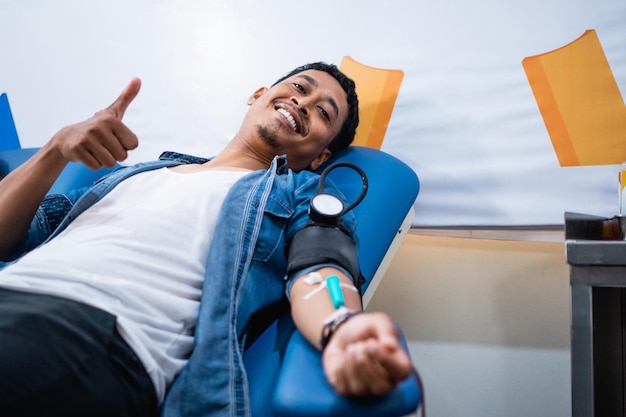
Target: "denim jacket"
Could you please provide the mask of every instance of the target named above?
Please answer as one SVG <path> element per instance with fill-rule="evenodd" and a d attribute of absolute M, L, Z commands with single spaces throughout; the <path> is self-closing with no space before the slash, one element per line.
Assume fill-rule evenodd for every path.
<path fill-rule="evenodd" d="M 162 406 L 162 416 L 167 417 L 218 416 L 249 417 L 250 413 L 247 378 L 242 359 L 243 349 L 249 321 L 254 312 L 284 299 L 286 286 L 293 277 L 286 277 L 286 250 L 290 237 L 307 223 L 310 198 L 317 192 L 318 175 L 308 171 L 295 173 L 286 168 L 286 156 L 277 156 L 269 169 L 251 172 L 234 184 L 224 201 L 209 250 L 193 350 L 188 362 L 170 389 Z M 19 253 L 27 251 L 56 235 L 82 212 L 95 203 L 123 180 L 139 172 L 187 163 L 204 163 L 206 159 L 166 152 L 159 160 L 121 168 L 101 179 L 88 189 L 46 199 L 36 214 Z M 343 227 L 354 235 L 355 219 L 350 213 L 343 218 Z"/>

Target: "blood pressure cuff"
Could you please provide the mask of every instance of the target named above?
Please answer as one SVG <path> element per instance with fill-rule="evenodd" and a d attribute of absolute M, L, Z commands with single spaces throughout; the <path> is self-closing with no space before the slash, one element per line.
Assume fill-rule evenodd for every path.
<path fill-rule="evenodd" d="M 291 240 L 287 257 L 287 271 L 289 275 L 301 269 L 321 264 L 336 264 L 349 272 L 352 276 L 355 284 L 359 290 L 363 281 L 358 260 L 357 245 L 353 238 L 339 227 L 311 224 L 298 231 Z"/>

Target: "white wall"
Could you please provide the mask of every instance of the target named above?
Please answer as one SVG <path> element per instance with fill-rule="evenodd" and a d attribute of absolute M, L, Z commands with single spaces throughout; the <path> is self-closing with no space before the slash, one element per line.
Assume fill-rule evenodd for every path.
<path fill-rule="evenodd" d="M 562 242 L 520 241 L 419 235 L 414 229 L 405 239 L 367 309 L 388 311 L 404 330 L 414 362 L 424 381 L 427 417 L 463 417 L 467 416 L 496 417 L 563 417 L 571 415 L 569 330 L 569 274 Z"/>
<path fill-rule="evenodd" d="M 143 89 L 126 113 L 125 122 L 139 135 L 140 147 L 131 154 L 129 162 L 152 159 L 165 149 L 213 156 L 234 134 L 245 110 L 247 96 L 299 64 L 321 60 L 339 63 L 345 54 L 370 66 L 403 70 L 405 74 L 382 149 L 406 161 L 421 175 L 422 191 L 416 205 L 416 226 L 561 224 L 564 209 L 609 216 L 616 212 L 616 166 L 560 168 L 521 62 L 525 57 L 551 51 L 575 40 L 588 29 L 596 30 L 620 89 L 626 92 L 626 3 L 622 0 L 545 0 L 465 2 L 454 0 L 424 2 L 411 0 L 318 0 L 311 2 L 232 0 L 30 0 L 26 1 L 0 0 L 0 92 L 7 92 L 23 146 L 40 146 L 63 125 L 84 119 L 109 104 L 134 75 L 143 78 Z"/>

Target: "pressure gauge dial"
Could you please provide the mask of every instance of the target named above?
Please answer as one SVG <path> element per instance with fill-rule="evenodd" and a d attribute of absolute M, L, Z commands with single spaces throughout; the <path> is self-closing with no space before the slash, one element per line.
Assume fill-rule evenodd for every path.
<path fill-rule="evenodd" d="M 309 216 L 313 222 L 325 224 L 331 226 L 338 226 L 343 215 L 354 208 L 358 204 L 362 201 L 367 191 L 368 185 L 367 177 L 361 168 L 349 162 L 337 162 L 325 168 L 320 176 L 318 183 L 317 194 L 310 199 Z M 359 196 L 349 205 L 345 208 L 342 200 L 338 196 L 324 192 L 325 179 L 332 170 L 341 167 L 347 167 L 357 172 L 361 178 L 363 187 Z"/>
<path fill-rule="evenodd" d="M 337 196 L 326 193 L 321 193 L 316 195 L 311 199 L 310 206 L 310 216 L 313 221 L 332 224 L 337 222 L 338 219 L 341 215 L 344 209 L 344 206 L 342 202 Z"/>

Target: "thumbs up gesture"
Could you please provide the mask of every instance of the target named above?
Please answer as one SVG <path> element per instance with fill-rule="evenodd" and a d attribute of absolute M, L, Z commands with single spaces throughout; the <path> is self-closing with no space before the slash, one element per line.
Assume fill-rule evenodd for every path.
<path fill-rule="evenodd" d="M 137 95 L 141 86 L 140 78 L 133 78 L 118 98 L 108 107 L 96 113 L 89 119 L 63 128 L 52 137 L 51 144 L 56 147 L 67 161 L 81 162 L 90 168 L 96 170 L 102 167 L 112 167 L 118 162 L 127 159 L 128 151 L 135 149 L 138 145 L 137 137 L 122 121 L 125 111 Z"/>

